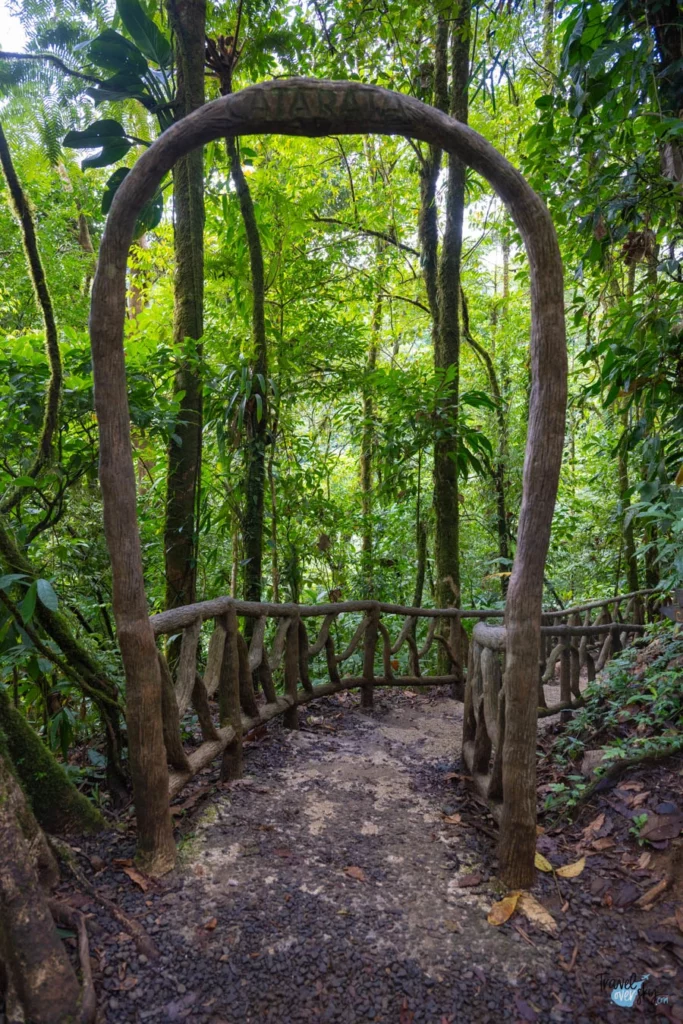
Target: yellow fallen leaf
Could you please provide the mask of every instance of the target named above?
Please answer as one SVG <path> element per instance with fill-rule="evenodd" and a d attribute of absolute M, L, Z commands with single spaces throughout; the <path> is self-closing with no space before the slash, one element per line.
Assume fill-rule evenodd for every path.
<path fill-rule="evenodd" d="M 556 934 L 557 930 L 557 924 L 552 916 L 544 906 L 529 893 L 523 892 L 520 896 L 517 903 L 517 910 L 525 916 L 529 921 L 551 934 Z"/>
<path fill-rule="evenodd" d="M 535 865 L 537 869 L 547 873 L 554 871 L 553 867 L 547 859 L 543 855 L 536 851 L 535 858 Z"/>
<path fill-rule="evenodd" d="M 586 862 L 585 855 L 577 861 L 563 866 L 555 870 L 556 871 L 557 876 L 563 878 L 574 878 L 579 876 L 584 870 Z"/>
<path fill-rule="evenodd" d="M 677 473 L 675 480 L 675 484 L 678 486 L 683 486 L 683 463 Z"/>
<path fill-rule="evenodd" d="M 487 916 L 488 923 L 494 926 L 499 926 L 506 922 L 514 912 L 521 894 L 518 890 L 509 894 L 501 900 L 493 904 Z"/>

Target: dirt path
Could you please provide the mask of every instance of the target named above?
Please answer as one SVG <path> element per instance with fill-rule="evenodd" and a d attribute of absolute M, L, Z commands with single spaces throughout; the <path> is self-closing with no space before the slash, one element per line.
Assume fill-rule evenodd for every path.
<path fill-rule="evenodd" d="M 599 975 L 622 977 L 645 972 L 635 956 L 636 932 L 621 913 L 607 908 L 599 915 L 585 879 L 563 883 L 562 906 L 554 885 L 544 877 L 535 891 L 560 923 L 554 938 L 524 922 L 493 929 L 485 918 L 491 903 L 502 895 L 495 880 L 490 821 L 460 780 L 451 778 L 458 749 L 462 707 L 441 694 L 411 696 L 378 692 L 373 713 L 360 712 L 356 697 L 333 698 L 309 707 L 298 734 L 273 726 L 261 741 L 248 745 L 245 780 L 219 791 L 185 828 L 181 868 L 161 884 L 139 894 L 120 873 L 104 872 L 95 880 L 118 884 L 118 902 L 146 924 L 163 955 L 159 963 L 147 963 L 113 924 L 97 913 L 94 956 L 99 958 L 102 1017 L 111 1024 L 183 1020 L 203 1024 L 312 1021 L 351 1024 L 447 1024 L 494 1021 L 619 1022 L 630 1012 L 613 1005 Z M 673 997 L 667 972 L 657 981 L 657 992 Z M 109 857 L 122 856 L 121 841 Z M 443 815 L 461 817 L 449 825 Z"/>

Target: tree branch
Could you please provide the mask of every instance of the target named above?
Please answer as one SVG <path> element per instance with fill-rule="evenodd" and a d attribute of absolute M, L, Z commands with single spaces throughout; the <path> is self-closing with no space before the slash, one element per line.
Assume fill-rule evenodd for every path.
<path fill-rule="evenodd" d="M 361 225 L 351 224 L 336 218 L 322 216 L 314 214 L 312 220 L 317 223 L 336 225 L 354 233 L 376 238 L 384 241 L 409 254 L 419 258 L 419 252 L 410 246 L 397 240 L 391 233 L 383 232 L 370 229 Z"/>
<path fill-rule="evenodd" d="M 31 61 L 41 60 L 52 64 L 68 76 L 72 77 L 98 85 L 103 84 L 103 80 L 97 77 L 78 71 L 67 66 L 59 57 L 54 54 L 48 53 L 21 53 L 0 51 L 0 59 L 7 60 L 27 60 Z"/>

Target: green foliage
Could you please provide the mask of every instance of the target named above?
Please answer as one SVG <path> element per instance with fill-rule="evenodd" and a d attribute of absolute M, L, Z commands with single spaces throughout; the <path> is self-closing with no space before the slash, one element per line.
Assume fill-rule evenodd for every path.
<path fill-rule="evenodd" d="M 553 743 L 550 759 L 562 772 L 565 781 L 550 784 L 546 806 L 555 812 L 567 810 L 574 806 L 587 785 L 587 779 L 571 770 L 580 764 L 586 749 L 601 749 L 604 758 L 595 770 L 598 778 L 619 759 L 651 755 L 683 748 L 683 634 L 665 622 L 649 628 L 646 637 L 611 660 L 601 676 L 584 691 L 584 706 L 575 712 L 570 722 L 561 728 Z"/>

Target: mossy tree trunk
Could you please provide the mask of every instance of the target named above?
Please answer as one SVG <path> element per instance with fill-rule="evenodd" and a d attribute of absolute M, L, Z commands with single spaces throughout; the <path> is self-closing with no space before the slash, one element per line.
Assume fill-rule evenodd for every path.
<path fill-rule="evenodd" d="M 18 1003 L 30 1024 L 75 1024 L 79 1020 L 81 997 L 79 984 L 63 944 L 57 934 L 36 868 L 36 837 L 38 831 L 0 741 L 0 968 L 4 967 L 10 1001 Z"/>
<path fill-rule="evenodd" d="M 36 818 L 42 828 L 49 832 L 59 833 L 70 832 L 83 833 L 96 831 L 102 828 L 104 823 L 101 814 L 85 796 L 79 792 L 62 767 L 27 721 L 19 710 L 14 708 L 6 691 L 0 690 L 0 730 L 4 735 L 6 751 L 10 758 L 15 771 L 29 799 Z"/>

